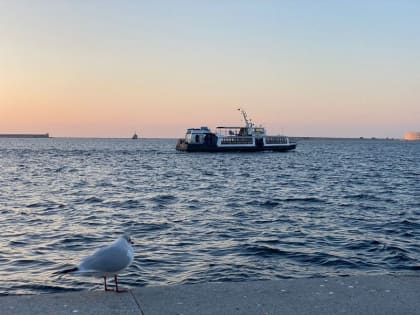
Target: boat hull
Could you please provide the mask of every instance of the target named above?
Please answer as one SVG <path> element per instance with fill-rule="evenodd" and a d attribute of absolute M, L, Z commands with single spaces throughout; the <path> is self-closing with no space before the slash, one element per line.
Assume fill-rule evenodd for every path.
<path fill-rule="evenodd" d="M 235 146 L 223 146 L 223 147 L 215 145 L 201 144 L 192 144 L 183 142 L 179 142 L 176 146 L 176 150 L 180 151 L 191 152 L 249 152 L 270 151 L 283 152 L 293 150 L 296 148 L 296 143 L 292 143 L 279 145 L 267 146 L 239 146 L 241 145 Z"/>

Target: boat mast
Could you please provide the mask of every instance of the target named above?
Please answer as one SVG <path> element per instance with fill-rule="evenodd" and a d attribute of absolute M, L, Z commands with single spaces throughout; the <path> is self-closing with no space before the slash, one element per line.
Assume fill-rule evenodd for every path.
<path fill-rule="evenodd" d="M 252 133 L 252 128 L 253 124 L 250 119 L 249 120 L 247 114 L 243 108 L 238 108 L 238 109 L 241 113 L 245 122 L 248 133 L 249 134 L 251 135 Z"/>

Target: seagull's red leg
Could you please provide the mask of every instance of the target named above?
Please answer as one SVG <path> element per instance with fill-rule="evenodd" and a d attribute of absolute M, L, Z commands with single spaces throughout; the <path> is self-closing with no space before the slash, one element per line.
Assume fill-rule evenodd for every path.
<path fill-rule="evenodd" d="M 114 275 L 114 279 L 115 283 L 116 291 L 119 292 L 118 285 L 117 275 Z"/>
<path fill-rule="evenodd" d="M 117 292 L 121 293 L 122 292 L 126 292 L 129 290 L 122 289 L 124 290 L 119 290 L 118 288 L 118 284 L 117 275 L 114 275 L 114 276 L 116 291 Z"/>
<path fill-rule="evenodd" d="M 106 280 L 106 276 L 104 276 L 104 281 L 105 291 L 115 291 L 112 289 L 108 289 Z"/>

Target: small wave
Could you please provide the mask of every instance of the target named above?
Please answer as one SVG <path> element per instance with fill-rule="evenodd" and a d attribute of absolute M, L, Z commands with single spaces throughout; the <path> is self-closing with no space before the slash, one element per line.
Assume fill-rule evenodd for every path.
<path fill-rule="evenodd" d="M 418 220 L 413 219 L 409 218 L 411 219 L 405 219 L 400 221 L 396 221 L 390 222 L 385 223 L 383 227 L 391 231 L 395 231 L 397 233 L 402 232 L 406 232 L 418 230 L 420 229 L 420 223 L 416 222 Z"/>
<path fill-rule="evenodd" d="M 13 265 L 24 266 L 28 266 L 40 264 L 38 263 L 40 262 L 32 259 L 18 259 L 13 261 L 12 262 Z"/>
<path fill-rule="evenodd" d="M 149 199 L 153 202 L 160 204 L 168 204 L 176 202 L 177 199 L 178 198 L 173 195 L 165 194 L 166 195 L 161 195 L 155 196 Z"/>
<path fill-rule="evenodd" d="M 349 259 L 340 258 L 331 256 L 328 256 L 320 259 L 319 264 L 325 267 L 344 268 L 354 269 L 361 268 L 362 266 L 361 262 L 354 262 Z"/>
<path fill-rule="evenodd" d="M 104 188 L 107 187 L 114 187 L 114 184 L 112 182 L 108 181 L 102 181 L 98 183 L 97 186 L 100 187 Z"/>
<path fill-rule="evenodd" d="M 42 202 L 37 202 L 27 205 L 27 208 L 42 208 L 48 210 L 50 210 L 60 208 L 64 208 L 65 206 L 64 204 L 52 202 L 52 201 L 44 201 Z"/>
<path fill-rule="evenodd" d="M 364 250 L 369 251 L 374 251 L 379 250 L 380 247 L 383 247 L 383 244 L 375 240 L 349 240 L 345 246 L 344 247 L 345 249 L 353 251 L 360 251 Z"/>
<path fill-rule="evenodd" d="M 83 290 L 82 288 L 77 288 L 66 286 L 68 287 L 63 287 L 56 285 L 54 285 L 36 284 L 33 283 L 31 284 L 16 285 L 15 293 L 20 295 L 23 294 L 33 293 L 35 291 L 47 293 L 72 292 L 75 292 Z"/>
<path fill-rule="evenodd" d="M 260 200 L 253 200 L 246 203 L 247 205 L 256 206 L 264 208 L 273 208 L 277 207 L 280 203 L 272 200 L 258 201 Z"/>
<path fill-rule="evenodd" d="M 262 257 L 270 257 L 278 255 L 282 255 L 287 256 L 291 253 L 289 252 L 275 247 L 264 245 L 249 245 L 245 247 L 245 251 L 249 254 L 256 255 Z"/>
<path fill-rule="evenodd" d="M 60 167 L 59 167 L 54 170 L 55 173 L 60 173 L 64 171 L 65 169 L 66 171 L 66 167 L 64 166 Z"/>
<path fill-rule="evenodd" d="M 73 184 L 73 187 L 76 188 L 83 188 L 87 186 L 88 184 L 88 182 L 84 180 L 82 180 L 78 182 Z"/>
<path fill-rule="evenodd" d="M 225 206 L 229 208 L 233 208 L 236 209 L 240 207 L 241 205 L 239 203 L 233 202 L 227 202 Z"/>
<path fill-rule="evenodd" d="M 301 202 L 318 203 L 325 203 L 326 201 L 326 200 L 314 197 L 290 197 L 292 198 L 287 198 L 283 199 L 283 201 L 288 202 Z"/>
<path fill-rule="evenodd" d="M 91 204 L 98 203 L 102 203 L 103 201 L 104 200 L 98 197 L 94 196 L 92 197 L 90 197 L 84 200 L 85 203 L 89 203 Z"/>
<path fill-rule="evenodd" d="M 393 251 L 392 254 L 391 254 L 384 258 L 384 261 L 388 264 L 394 266 L 398 269 L 404 268 L 404 265 L 408 263 L 418 263 L 417 259 L 413 258 L 409 254 L 402 251 Z"/>
<path fill-rule="evenodd" d="M 261 243 L 273 245 L 278 245 L 283 243 L 279 240 L 280 239 L 274 238 L 276 239 L 272 238 L 264 238 L 266 239 L 259 240 L 258 243 Z"/>
<path fill-rule="evenodd" d="M 24 241 L 14 240 L 13 240 L 9 242 L 9 246 L 14 247 L 18 247 L 27 245 L 28 243 Z"/>
<path fill-rule="evenodd" d="M 411 266 L 408 266 L 407 268 L 414 271 L 420 271 L 420 265 L 415 265 Z"/>
<path fill-rule="evenodd" d="M 148 164 L 144 164 L 143 166 L 142 164 L 142 169 L 145 170 L 150 171 L 154 169 L 154 168 L 153 166 Z"/>
<path fill-rule="evenodd" d="M 144 205 L 140 200 L 134 199 L 127 199 L 129 200 L 124 200 L 112 201 L 106 202 L 106 205 L 116 209 L 135 209 L 142 208 L 145 206 Z"/>
<path fill-rule="evenodd" d="M 179 175 L 175 172 L 171 171 L 168 172 L 163 175 L 165 178 L 171 178 L 176 177 Z"/>
<path fill-rule="evenodd" d="M 246 218 L 248 215 L 246 211 L 245 211 L 242 210 L 238 211 L 232 214 L 233 217 L 242 218 Z"/>
<path fill-rule="evenodd" d="M 376 201 L 382 201 L 382 198 L 380 198 L 372 194 L 363 193 L 359 193 L 357 194 L 346 195 L 342 198 L 348 199 L 357 200 Z"/>
<path fill-rule="evenodd" d="M 263 202 L 259 205 L 262 207 L 267 208 L 273 208 L 277 207 L 280 203 L 275 201 L 268 200 Z"/>
<path fill-rule="evenodd" d="M 205 176 L 215 176 L 215 173 L 211 171 L 203 171 L 203 173 L 201 173 Z"/>
<path fill-rule="evenodd" d="M 416 230 L 420 229 L 420 223 L 417 221 L 416 223 L 416 219 L 406 219 L 400 222 L 400 223 L 404 228 L 408 228 L 411 229 Z"/>
<path fill-rule="evenodd" d="M 70 234 L 66 236 L 54 241 L 51 245 L 52 246 L 63 246 L 70 249 L 81 246 L 81 244 L 97 243 L 98 239 L 98 238 L 87 235 L 77 234 Z"/>
<path fill-rule="evenodd" d="M 164 230 L 170 228 L 171 226 L 171 224 L 167 222 L 163 222 L 161 223 L 143 223 L 139 225 L 139 231 L 151 232 L 152 231 Z"/>

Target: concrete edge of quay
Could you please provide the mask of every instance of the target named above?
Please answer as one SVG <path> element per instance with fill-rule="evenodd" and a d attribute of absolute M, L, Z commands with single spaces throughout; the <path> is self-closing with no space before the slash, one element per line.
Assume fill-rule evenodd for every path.
<path fill-rule="evenodd" d="M 287 279 L 264 281 L 232 282 L 215 282 L 195 284 L 160 286 L 147 286 L 132 289 L 124 293 L 97 291 L 83 291 L 34 295 L 10 295 L 0 297 L 0 314 L 140 314 L 144 315 L 167 314 L 181 315 L 196 314 L 259 314 L 263 315 L 286 314 L 420 314 L 420 276 L 415 274 L 399 275 L 372 275 L 322 278 Z"/>

